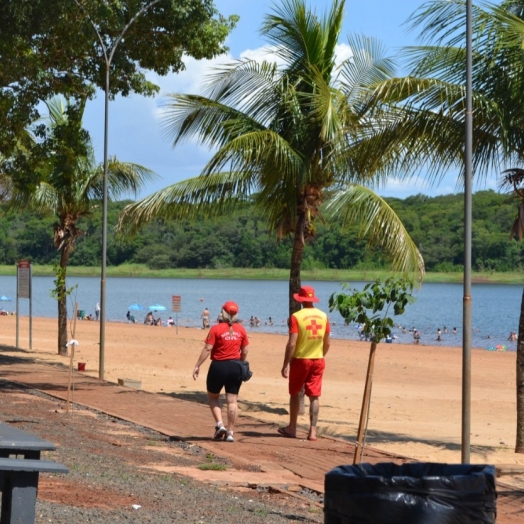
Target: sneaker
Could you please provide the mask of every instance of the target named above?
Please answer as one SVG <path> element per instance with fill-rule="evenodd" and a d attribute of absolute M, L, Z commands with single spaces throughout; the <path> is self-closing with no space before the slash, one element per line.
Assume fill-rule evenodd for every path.
<path fill-rule="evenodd" d="M 227 431 L 227 435 L 225 441 L 228 442 L 234 442 L 233 432 L 231 431 Z"/>
<path fill-rule="evenodd" d="M 213 437 L 213 440 L 221 440 L 226 434 L 226 428 L 222 425 L 217 425 L 215 428 L 215 433 Z"/>

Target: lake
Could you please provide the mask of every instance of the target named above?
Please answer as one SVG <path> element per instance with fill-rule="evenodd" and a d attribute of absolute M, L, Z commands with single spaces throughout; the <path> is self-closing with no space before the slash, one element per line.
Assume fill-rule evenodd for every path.
<path fill-rule="evenodd" d="M 287 334 L 288 281 L 280 281 L 191 279 L 108 278 L 106 284 L 106 318 L 110 321 L 126 321 L 125 315 L 130 305 L 136 303 L 141 304 L 145 310 L 132 312 L 141 323 L 150 305 L 160 304 L 169 309 L 155 313 L 165 320 L 169 316 L 178 317 L 179 326 L 201 326 L 200 315 L 205 306 L 209 308 L 212 319 L 216 318 L 223 303 L 228 300 L 233 300 L 239 304 L 241 318 L 247 322 L 252 315 L 262 320 L 259 328 L 251 327 L 245 321 L 246 329 L 283 334 Z M 446 327 L 448 332 L 441 335 L 443 345 L 462 346 L 462 304 L 463 284 L 440 284 L 426 283 L 415 294 L 417 301 L 407 307 L 404 315 L 394 318 L 395 322 L 410 329 L 416 327 L 421 333 L 421 344 L 436 344 L 436 330 Z M 510 331 L 517 331 L 523 287 L 514 285 L 477 284 L 472 286 L 472 346 L 484 348 L 505 344 L 508 350 L 516 350 L 516 343 L 507 340 Z M 68 310 L 72 316 L 75 300 L 78 308 L 94 315 L 95 305 L 100 295 L 100 279 L 96 277 L 70 277 L 68 281 L 68 287 L 76 286 L 68 299 Z M 53 284 L 53 277 L 33 277 L 32 284 L 33 293 L 32 308 L 34 317 L 57 317 L 57 304 L 50 294 Z M 345 326 L 342 317 L 335 312 L 329 314 L 334 338 L 358 339 L 355 326 Z M 16 276 L 0 276 L 0 295 L 7 295 L 14 300 L 0 303 L 8 311 L 16 310 Z M 327 311 L 328 300 L 332 293 L 343 291 L 340 282 L 303 282 L 315 286 L 317 296 L 321 299 L 320 307 Z M 171 313 L 172 294 L 181 296 L 181 313 Z M 400 342 L 412 343 L 412 335 L 397 328 L 395 332 Z M 26 317 L 29 313 L 29 300 L 20 298 L 20 314 Z M 365 283 L 351 283 L 352 288 L 362 289 Z M 266 325 L 270 316 L 273 320 L 273 326 Z M 451 333 L 453 327 L 457 328 L 456 336 Z"/>

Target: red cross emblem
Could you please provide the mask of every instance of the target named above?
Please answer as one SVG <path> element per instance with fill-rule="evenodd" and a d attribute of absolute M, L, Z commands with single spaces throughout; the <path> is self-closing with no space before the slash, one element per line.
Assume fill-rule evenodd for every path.
<path fill-rule="evenodd" d="M 306 330 L 311 331 L 312 333 L 312 335 L 316 336 L 318 330 L 322 329 L 323 326 L 320 324 L 317 325 L 316 320 L 312 320 L 310 324 L 306 326 Z"/>

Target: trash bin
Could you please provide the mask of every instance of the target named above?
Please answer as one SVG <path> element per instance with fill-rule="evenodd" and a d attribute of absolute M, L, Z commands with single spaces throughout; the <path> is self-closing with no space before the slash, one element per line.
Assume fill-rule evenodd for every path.
<path fill-rule="evenodd" d="M 354 466 L 340 466 L 328 472 L 325 476 L 325 524 L 494 524 L 496 519 L 496 471 L 494 466 L 484 465 L 421 463 L 410 463 L 399 465 L 391 463 L 381 463 L 373 465 L 365 463 Z"/>
<path fill-rule="evenodd" d="M 85 315 L 85 310 L 78 310 L 77 313 L 77 318 L 82 319 L 84 319 Z"/>

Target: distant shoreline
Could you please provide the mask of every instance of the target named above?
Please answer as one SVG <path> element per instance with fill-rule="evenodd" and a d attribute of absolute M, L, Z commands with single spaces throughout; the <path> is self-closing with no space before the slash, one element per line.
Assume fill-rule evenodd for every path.
<path fill-rule="evenodd" d="M 203 269 L 181 269 L 149 270 L 147 266 L 138 264 L 132 265 L 107 266 L 107 276 L 115 278 L 127 278 L 131 277 L 148 278 L 193 279 L 255 280 L 288 280 L 290 271 L 286 269 L 264 268 L 251 269 L 241 268 Z M 391 276 L 391 272 L 384 270 L 365 270 L 307 269 L 301 271 L 302 281 L 323 281 L 346 282 L 374 281 L 378 278 Z M 473 272 L 471 281 L 476 284 L 503 284 L 520 285 L 524 284 L 524 278 L 521 272 L 498 273 L 494 272 Z M 424 283 L 463 283 L 462 273 L 447 273 L 426 273 Z M 69 277 L 100 277 L 100 267 L 89 267 L 69 266 L 67 273 Z M 53 266 L 34 264 L 32 268 L 32 276 L 54 276 Z M 16 266 L 13 265 L 0 265 L 0 276 L 16 276 Z"/>

